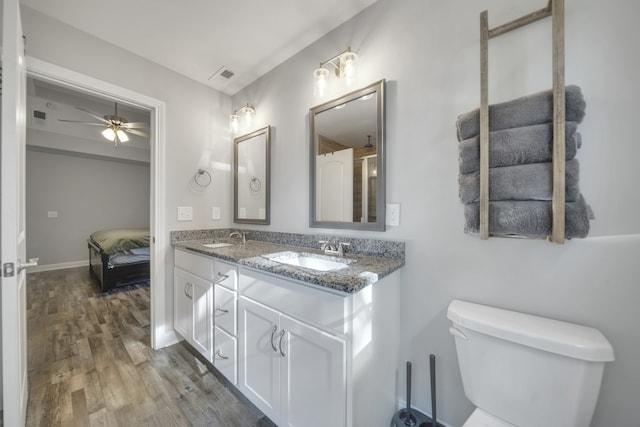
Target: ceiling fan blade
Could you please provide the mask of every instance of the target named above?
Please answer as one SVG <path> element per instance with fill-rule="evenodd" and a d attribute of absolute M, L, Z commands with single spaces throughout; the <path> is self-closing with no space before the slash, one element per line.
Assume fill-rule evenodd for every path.
<path fill-rule="evenodd" d="M 149 124 L 148 123 L 138 122 L 131 122 L 133 123 L 127 122 L 120 126 L 122 127 L 131 129 L 142 128 L 149 128 Z"/>
<path fill-rule="evenodd" d="M 62 119 L 58 119 L 58 121 L 65 122 L 81 124 L 92 125 L 100 126 L 104 127 L 106 125 L 103 123 L 87 122 L 71 120 Z"/>
<path fill-rule="evenodd" d="M 140 136 L 144 137 L 149 138 L 149 134 L 138 130 L 130 129 L 123 127 L 121 127 L 121 131 L 122 130 L 125 132 Z"/>
<path fill-rule="evenodd" d="M 110 124 L 110 122 L 103 117 L 100 116 L 90 111 L 80 107 L 73 107 L 88 114 L 97 120 L 106 124 Z"/>

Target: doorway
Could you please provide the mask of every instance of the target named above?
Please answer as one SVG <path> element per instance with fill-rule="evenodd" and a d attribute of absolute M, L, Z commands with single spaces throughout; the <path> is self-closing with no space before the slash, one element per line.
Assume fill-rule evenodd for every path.
<path fill-rule="evenodd" d="M 164 263 L 167 241 L 165 234 L 164 159 L 165 131 L 165 103 L 147 96 L 120 87 L 34 58 L 27 58 L 27 75 L 32 78 L 70 90 L 129 105 L 149 112 L 150 120 L 150 159 L 150 196 L 149 217 L 151 241 L 150 284 L 151 301 L 150 316 L 151 345 L 155 350 L 175 342 L 175 336 L 170 326 L 172 321 L 165 314 L 166 289 Z"/>

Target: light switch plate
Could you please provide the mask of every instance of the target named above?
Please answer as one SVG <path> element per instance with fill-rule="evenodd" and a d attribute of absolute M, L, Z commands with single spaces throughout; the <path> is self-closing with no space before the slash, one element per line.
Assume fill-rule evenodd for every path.
<path fill-rule="evenodd" d="M 386 225 L 393 226 L 399 226 L 400 222 L 400 203 L 388 203 L 386 209 Z"/>
<path fill-rule="evenodd" d="M 191 207 L 178 207 L 178 216 L 177 220 L 180 221 L 191 221 L 193 218 L 193 208 Z"/>
<path fill-rule="evenodd" d="M 220 207 L 212 207 L 212 220 L 220 220 L 221 218 L 221 214 Z"/>
<path fill-rule="evenodd" d="M 56 211 L 48 211 L 47 214 L 48 218 L 57 218 L 58 216 L 58 212 Z"/>

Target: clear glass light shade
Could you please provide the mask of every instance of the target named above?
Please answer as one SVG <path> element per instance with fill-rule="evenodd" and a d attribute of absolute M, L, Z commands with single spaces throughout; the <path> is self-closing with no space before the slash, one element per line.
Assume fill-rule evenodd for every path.
<path fill-rule="evenodd" d="M 239 128 L 239 116 L 236 114 L 232 114 L 230 117 L 230 131 L 235 134 L 236 133 L 238 132 Z"/>
<path fill-rule="evenodd" d="M 355 63 L 357 60 L 357 54 L 353 52 L 346 52 L 341 59 L 342 67 L 342 71 L 347 86 L 351 86 L 352 83 L 355 76 Z"/>
<path fill-rule="evenodd" d="M 327 81 L 329 76 L 329 71 L 326 69 L 321 67 L 314 71 L 314 96 L 319 97 L 324 97 L 327 85 Z"/>
<path fill-rule="evenodd" d="M 245 124 L 245 125 L 248 129 L 251 125 L 253 118 L 255 115 L 255 109 L 250 106 L 247 106 L 243 108 L 242 113 Z"/>

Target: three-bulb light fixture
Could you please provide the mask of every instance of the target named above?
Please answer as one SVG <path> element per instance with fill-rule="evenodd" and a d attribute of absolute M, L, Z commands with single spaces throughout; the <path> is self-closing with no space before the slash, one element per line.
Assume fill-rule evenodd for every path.
<path fill-rule="evenodd" d="M 255 115 L 255 108 L 251 104 L 247 103 L 246 104 L 233 112 L 230 116 L 230 128 L 231 132 L 235 134 L 239 131 L 241 120 L 244 124 L 244 128 L 248 129 L 251 125 L 253 119 Z"/>
<path fill-rule="evenodd" d="M 323 97 L 325 94 L 330 74 L 329 70 L 324 66 L 328 64 L 333 66 L 336 77 L 340 78 L 344 78 L 347 86 L 351 86 L 355 75 L 355 63 L 357 60 L 357 55 L 349 46 L 346 50 L 325 61 L 321 62 L 319 67 L 314 72 L 314 96 L 319 97 Z"/>

